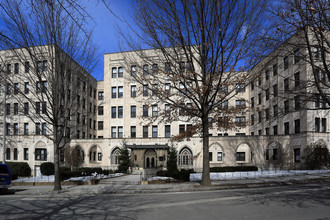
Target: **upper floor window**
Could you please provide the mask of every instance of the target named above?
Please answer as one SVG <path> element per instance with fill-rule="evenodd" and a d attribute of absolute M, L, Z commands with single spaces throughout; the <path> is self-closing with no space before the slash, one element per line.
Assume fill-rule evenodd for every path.
<path fill-rule="evenodd" d="M 46 92 L 47 86 L 47 81 L 38 81 L 36 84 L 36 92 L 39 93 L 41 92 L 42 93 Z"/>
<path fill-rule="evenodd" d="M 289 57 L 287 56 L 283 58 L 284 68 L 284 70 L 288 69 L 289 65 Z"/>
<path fill-rule="evenodd" d="M 29 94 L 29 82 L 25 82 L 24 85 L 24 92 L 25 94 Z"/>
<path fill-rule="evenodd" d="M 170 73 L 171 69 L 170 63 L 168 62 L 166 62 L 165 65 L 165 71 L 166 73 Z"/>
<path fill-rule="evenodd" d="M 153 64 L 152 66 L 152 70 L 153 74 L 157 74 L 158 72 L 158 64 Z"/>
<path fill-rule="evenodd" d="M 103 100 L 104 98 L 104 92 L 103 91 L 99 91 L 98 94 L 98 100 Z"/>
<path fill-rule="evenodd" d="M 119 86 L 118 89 L 118 98 L 123 98 L 123 86 Z"/>
<path fill-rule="evenodd" d="M 112 87 L 112 96 L 110 97 L 115 98 L 117 97 L 117 88 L 116 87 Z"/>
<path fill-rule="evenodd" d="M 245 84 L 243 83 L 237 83 L 236 86 L 236 92 L 245 92 Z"/>
<path fill-rule="evenodd" d="M 265 73 L 265 79 L 268 80 L 269 80 L 270 75 L 270 71 L 268 70 L 266 70 Z"/>
<path fill-rule="evenodd" d="M 276 76 L 278 73 L 278 67 L 276 63 L 274 66 L 273 64 L 273 76 Z"/>
<path fill-rule="evenodd" d="M 119 67 L 118 70 L 118 78 L 122 78 L 123 77 L 123 73 L 124 73 L 123 67 Z"/>
<path fill-rule="evenodd" d="M 300 53 L 299 49 L 296 49 L 294 52 L 294 63 L 296 64 L 300 62 Z"/>
<path fill-rule="evenodd" d="M 104 107 L 102 106 L 98 106 L 98 115 L 103 115 L 104 111 Z"/>
<path fill-rule="evenodd" d="M 25 62 L 24 65 L 24 71 L 25 73 L 29 73 L 30 66 L 29 62 Z"/>
<path fill-rule="evenodd" d="M 112 78 L 116 78 L 117 76 L 117 68 L 113 67 L 115 68 L 112 68 Z"/>
<path fill-rule="evenodd" d="M 134 65 L 132 66 L 131 67 L 131 74 L 132 76 L 136 76 L 137 72 L 136 70 L 136 66 Z"/>
<path fill-rule="evenodd" d="M 19 63 L 15 63 L 14 66 L 14 73 L 17 74 L 19 73 Z"/>
<path fill-rule="evenodd" d="M 47 149 L 36 148 L 35 151 L 35 160 L 39 160 L 46 161 L 47 159 Z"/>
<path fill-rule="evenodd" d="M 290 79 L 286 78 L 284 80 L 284 89 L 285 91 L 289 91 L 289 80 Z"/>
<path fill-rule="evenodd" d="M 148 75 L 149 71 L 149 66 L 147 65 L 143 65 L 143 74 L 144 76 Z"/>
<path fill-rule="evenodd" d="M 148 85 L 143 85 L 143 96 L 148 96 Z"/>

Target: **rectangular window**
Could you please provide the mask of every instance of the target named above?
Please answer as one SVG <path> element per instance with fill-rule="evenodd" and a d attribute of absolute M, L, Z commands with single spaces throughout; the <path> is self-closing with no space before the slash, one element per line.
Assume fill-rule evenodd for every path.
<path fill-rule="evenodd" d="M 278 105 L 274 105 L 273 108 L 273 114 L 275 118 L 278 114 Z"/>
<path fill-rule="evenodd" d="M 115 68 L 112 68 L 112 78 L 116 78 L 117 76 L 117 68 L 113 67 Z"/>
<path fill-rule="evenodd" d="M 123 118 L 123 106 L 118 106 L 118 118 Z"/>
<path fill-rule="evenodd" d="M 37 160 L 46 161 L 47 159 L 47 150 L 45 149 L 40 149 L 36 148 L 35 151 L 35 160 Z"/>
<path fill-rule="evenodd" d="M 143 138 L 148 138 L 148 126 L 143 126 Z"/>
<path fill-rule="evenodd" d="M 24 114 L 27 115 L 29 114 L 29 103 L 24 103 Z"/>
<path fill-rule="evenodd" d="M 40 114 L 40 108 L 41 110 L 40 103 L 40 102 L 36 102 L 36 114 Z"/>
<path fill-rule="evenodd" d="M 167 138 L 171 137 L 171 126 L 169 125 L 165 125 L 165 137 Z"/>
<path fill-rule="evenodd" d="M 25 94 L 29 94 L 29 82 L 25 82 L 24 85 L 24 92 Z"/>
<path fill-rule="evenodd" d="M 300 85 L 300 72 L 298 72 L 294 74 L 295 87 L 299 87 Z"/>
<path fill-rule="evenodd" d="M 326 132 L 327 128 L 326 130 L 326 118 L 322 118 L 321 125 L 321 132 Z"/>
<path fill-rule="evenodd" d="M 102 153 L 100 152 L 98 152 L 98 161 L 102 161 Z"/>
<path fill-rule="evenodd" d="M 25 62 L 24 65 L 24 71 L 25 73 L 29 73 L 30 66 L 29 62 Z"/>
<path fill-rule="evenodd" d="M 112 93 L 111 97 L 113 98 L 117 98 L 117 88 L 116 87 L 112 87 Z"/>
<path fill-rule="evenodd" d="M 254 115 L 251 115 L 251 125 L 254 125 Z"/>
<path fill-rule="evenodd" d="M 181 134 L 185 132 L 185 125 L 179 125 L 179 134 Z"/>
<path fill-rule="evenodd" d="M 252 97 L 251 100 L 251 108 L 254 108 L 254 97 Z"/>
<path fill-rule="evenodd" d="M 284 101 L 284 110 L 285 114 L 288 114 L 290 110 L 289 100 L 285 100 L 287 101 Z"/>
<path fill-rule="evenodd" d="M 269 80 L 270 75 L 270 71 L 268 70 L 266 70 L 265 73 L 265 79 L 268 80 Z"/>
<path fill-rule="evenodd" d="M 265 94 L 266 101 L 269 100 L 269 89 L 266 89 Z"/>
<path fill-rule="evenodd" d="M 209 161 L 212 161 L 213 157 L 212 152 L 209 152 Z"/>
<path fill-rule="evenodd" d="M 136 118 L 136 106 L 131 106 L 131 118 Z"/>
<path fill-rule="evenodd" d="M 278 128 L 276 124 L 274 127 L 273 125 L 273 134 L 276 135 L 278 134 Z"/>
<path fill-rule="evenodd" d="M 299 49 L 296 49 L 294 52 L 294 63 L 296 64 L 300 62 L 300 53 Z"/>
<path fill-rule="evenodd" d="M 136 97 L 136 87 L 137 86 L 133 85 L 131 87 L 131 97 L 134 97 L 132 98 Z"/>
<path fill-rule="evenodd" d="M 245 107 L 246 103 L 245 104 L 245 100 L 236 100 L 235 105 L 236 103 L 236 107 L 240 107 L 241 108 Z"/>
<path fill-rule="evenodd" d="M 103 115 L 104 113 L 104 106 L 98 106 L 98 115 Z"/>
<path fill-rule="evenodd" d="M 143 105 L 143 117 L 148 117 L 148 106 L 147 105 Z"/>
<path fill-rule="evenodd" d="M 103 130 L 103 121 L 98 121 L 98 130 Z"/>
<path fill-rule="evenodd" d="M 236 155 L 236 161 L 245 161 L 245 152 L 237 152 Z"/>
<path fill-rule="evenodd" d="M 28 135 L 29 133 L 29 124 L 28 123 L 24 123 L 24 135 Z"/>
<path fill-rule="evenodd" d="M 315 118 L 315 132 L 320 132 L 320 118 Z"/>
<path fill-rule="evenodd" d="M 295 103 L 295 109 L 296 111 L 300 110 L 301 105 L 299 104 L 301 103 L 300 100 L 300 96 L 299 95 L 294 97 Z"/>
<path fill-rule="evenodd" d="M 124 67 L 119 67 L 118 70 L 118 78 L 122 78 L 124 73 L 123 68 Z"/>
<path fill-rule="evenodd" d="M 290 79 L 286 78 L 284 80 L 284 91 L 287 91 L 285 92 L 289 91 L 289 80 Z"/>
<path fill-rule="evenodd" d="M 136 70 L 136 66 L 134 65 L 132 66 L 131 67 L 131 74 L 133 77 L 136 76 L 136 72 L 137 74 Z"/>
<path fill-rule="evenodd" d="M 111 110 L 111 118 L 116 118 L 117 113 L 116 112 L 117 107 L 116 109 L 116 107 L 112 107 Z"/>
<path fill-rule="evenodd" d="M 42 114 L 46 114 L 47 112 L 47 102 L 43 102 L 42 105 Z M 70 114 L 69 113 L 69 115 L 70 115 Z"/>
<path fill-rule="evenodd" d="M 258 104 L 260 105 L 262 101 L 261 97 L 261 93 L 259 93 L 258 96 Z"/>
<path fill-rule="evenodd" d="M 6 106 L 6 115 L 10 115 L 10 111 L 11 107 L 10 109 L 10 103 L 7 103 Z"/>
<path fill-rule="evenodd" d="M 153 84 L 152 89 L 152 96 L 156 96 L 158 92 L 158 84 Z"/>
<path fill-rule="evenodd" d="M 118 138 L 123 138 L 123 127 L 122 126 L 118 126 Z"/>
<path fill-rule="evenodd" d="M 7 74 L 10 75 L 11 73 L 11 64 L 7 64 Z"/>
<path fill-rule="evenodd" d="M 35 126 L 36 124 L 36 128 L 35 133 L 36 135 L 40 135 L 41 133 L 41 128 L 40 123 L 36 123 Z"/>
<path fill-rule="evenodd" d="M 28 148 L 24 148 L 24 160 L 28 160 L 29 156 L 28 157 L 29 151 L 29 149 Z"/>
<path fill-rule="evenodd" d="M 270 116 L 269 109 L 268 107 L 266 110 L 265 108 L 265 114 L 266 120 L 269 120 Z"/>
<path fill-rule="evenodd" d="M 262 121 L 262 112 L 260 110 L 258 113 L 258 118 L 260 124 Z"/>
<path fill-rule="evenodd" d="M 276 97 L 277 97 L 278 93 L 278 85 L 276 84 L 274 85 L 273 86 L 273 96 Z"/>
<path fill-rule="evenodd" d="M 168 62 L 166 62 L 165 65 L 165 71 L 166 73 L 170 73 L 171 69 L 170 63 Z"/>
<path fill-rule="evenodd" d="M 241 117 L 236 117 L 236 121 L 235 119 L 236 123 L 236 126 L 240 127 L 244 127 L 246 123 L 246 119 L 245 116 L 239 116 Z"/>
<path fill-rule="evenodd" d="M 269 127 L 265 128 L 265 135 L 267 135 L 268 137 L 269 133 L 269 128 L 267 128 Z"/>
<path fill-rule="evenodd" d="M 157 117 L 158 115 L 158 105 L 153 105 L 152 108 L 152 115 L 153 117 Z"/>
<path fill-rule="evenodd" d="M 12 87 L 8 82 L 6 88 L 6 93 L 7 95 L 11 95 L 11 89 L 12 91 L 11 87 Z"/>
<path fill-rule="evenodd" d="M 217 152 L 217 161 L 222 161 L 222 152 Z"/>
<path fill-rule="evenodd" d="M 266 156 L 265 154 L 266 158 L 265 158 L 268 162 L 269 158 L 269 149 L 266 149 Z"/>
<path fill-rule="evenodd" d="M 276 160 L 277 160 L 278 156 L 278 152 L 277 148 L 273 148 L 273 158 L 271 159 Z"/>
<path fill-rule="evenodd" d="M 16 94 L 17 95 L 19 91 L 19 84 L 18 83 L 14 83 L 14 94 Z"/>
<path fill-rule="evenodd" d="M 288 69 L 289 65 L 289 57 L 287 56 L 283 58 L 284 68 L 284 70 Z"/>
<path fill-rule="evenodd" d="M 136 138 L 136 126 L 131 126 L 131 138 Z"/>
<path fill-rule="evenodd" d="M 98 100 L 103 100 L 104 98 L 104 93 L 105 92 L 101 91 L 99 92 L 98 93 Z"/>
<path fill-rule="evenodd" d="M 111 127 L 111 138 L 116 138 L 116 134 L 117 128 L 115 127 Z"/>
<path fill-rule="evenodd" d="M 295 163 L 299 163 L 301 159 L 300 156 L 300 148 L 295 148 L 294 151 L 294 161 Z"/>
<path fill-rule="evenodd" d="M 284 133 L 285 135 L 289 135 L 289 122 L 285 122 L 287 123 L 284 123 Z"/>
<path fill-rule="evenodd" d="M 153 74 L 157 74 L 158 72 L 158 64 L 153 64 L 152 67 L 152 72 Z"/>
<path fill-rule="evenodd" d="M 148 96 L 148 85 L 143 85 L 143 95 L 144 97 Z"/>
<path fill-rule="evenodd" d="M 236 83 L 236 87 L 234 88 L 236 88 L 236 92 L 239 93 L 244 93 L 245 91 L 245 84 L 243 83 Z"/>
<path fill-rule="evenodd" d="M 118 88 L 118 98 L 123 98 L 123 88 L 124 87 L 120 86 Z"/>
<path fill-rule="evenodd" d="M 18 135 L 18 123 L 14 123 L 14 135 Z"/>
<path fill-rule="evenodd" d="M 47 133 L 47 127 L 46 123 L 42 123 L 42 135 L 46 135 Z"/>
<path fill-rule="evenodd" d="M 10 148 L 6 148 L 6 160 L 11 160 L 11 153 Z"/>
<path fill-rule="evenodd" d="M 149 67 L 148 65 L 143 65 L 143 74 L 144 76 L 148 75 Z"/>
<path fill-rule="evenodd" d="M 158 126 L 152 126 L 152 136 L 153 138 L 157 138 L 158 136 Z"/>
<path fill-rule="evenodd" d="M 278 67 L 276 63 L 274 66 L 273 64 L 273 76 L 276 76 L 278 73 Z"/>
<path fill-rule="evenodd" d="M 253 80 L 250 84 L 251 91 L 254 90 L 254 82 Z"/>

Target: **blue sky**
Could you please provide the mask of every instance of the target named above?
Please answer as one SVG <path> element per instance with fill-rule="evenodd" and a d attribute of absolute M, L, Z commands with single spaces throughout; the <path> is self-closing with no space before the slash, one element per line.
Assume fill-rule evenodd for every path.
<path fill-rule="evenodd" d="M 98 80 L 103 80 L 104 72 L 104 53 L 120 52 L 119 39 L 120 37 L 117 30 L 116 25 L 121 27 L 125 29 L 125 24 L 118 19 L 126 19 L 130 20 L 130 14 L 129 9 L 131 4 L 131 0 L 111 0 L 110 7 L 112 11 L 118 18 L 111 14 L 101 1 L 98 3 L 94 0 L 87 2 L 86 5 L 86 9 L 93 18 L 94 22 L 90 24 L 94 31 L 94 43 L 98 46 L 99 50 L 97 55 L 99 59 L 99 63 L 95 69 L 91 74 Z"/>

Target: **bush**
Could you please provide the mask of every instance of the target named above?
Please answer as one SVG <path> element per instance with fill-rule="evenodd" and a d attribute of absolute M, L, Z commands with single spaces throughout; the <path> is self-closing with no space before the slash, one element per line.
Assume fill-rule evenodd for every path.
<path fill-rule="evenodd" d="M 258 171 L 258 168 L 254 166 L 227 166 L 225 167 L 214 167 L 210 168 L 210 172 L 241 172 L 254 171 Z"/>
<path fill-rule="evenodd" d="M 53 175 L 54 175 L 55 170 L 54 165 L 54 163 L 50 162 L 44 162 L 46 163 L 42 163 L 40 167 L 41 174 L 44 175 L 48 176 Z"/>
<path fill-rule="evenodd" d="M 330 156 L 328 148 L 323 144 L 313 144 L 309 146 L 307 146 L 304 150 L 304 156 L 303 156 L 305 168 L 313 170 L 316 169 L 320 169 L 325 168 L 330 166 Z"/>
<path fill-rule="evenodd" d="M 181 169 L 183 170 L 169 171 L 157 171 L 156 175 L 158 176 L 162 176 L 171 177 L 178 180 L 183 181 L 189 181 L 190 179 L 190 174 L 195 172 L 192 169 L 188 170 L 187 170 Z"/>
<path fill-rule="evenodd" d="M 81 175 L 79 176 L 83 175 L 84 176 L 90 176 L 94 173 L 101 174 L 103 173 L 103 171 L 101 167 L 81 167 L 83 168 L 79 168 L 77 171 L 78 173 L 79 171 Z"/>
<path fill-rule="evenodd" d="M 11 177 L 13 180 L 18 178 L 19 177 L 27 177 L 31 176 L 31 169 L 27 162 L 7 162 L 5 163 L 9 166 L 11 174 Z"/>

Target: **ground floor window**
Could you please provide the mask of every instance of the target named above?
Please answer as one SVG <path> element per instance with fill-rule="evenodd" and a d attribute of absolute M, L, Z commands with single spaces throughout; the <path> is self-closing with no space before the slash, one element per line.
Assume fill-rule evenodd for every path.
<path fill-rule="evenodd" d="M 294 162 L 299 163 L 301 159 L 300 156 L 300 148 L 295 148 L 294 151 Z"/>
<path fill-rule="evenodd" d="M 41 148 L 35 150 L 35 160 L 39 160 L 46 161 L 47 159 L 47 149 L 39 149 Z"/>
<path fill-rule="evenodd" d="M 217 155 L 217 161 L 222 161 L 223 159 L 223 157 L 222 152 L 218 152 Z"/>
<path fill-rule="evenodd" d="M 116 148 L 112 151 L 111 156 L 111 164 L 119 164 L 119 158 L 118 160 L 120 153 L 120 149 L 118 148 Z"/>
<path fill-rule="evenodd" d="M 245 161 L 245 152 L 237 152 L 236 155 L 236 161 Z"/>
<path fill-rule="evenodd" d="M 179 165 L 184 165 L 188 166 L 193 164 L 193 155 L 191 151 L 187 148 L 183 148 L 180 152 L 179 155 L 179 159 L 178 161 Z"/>

